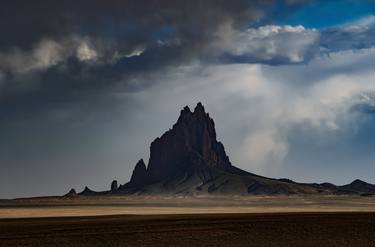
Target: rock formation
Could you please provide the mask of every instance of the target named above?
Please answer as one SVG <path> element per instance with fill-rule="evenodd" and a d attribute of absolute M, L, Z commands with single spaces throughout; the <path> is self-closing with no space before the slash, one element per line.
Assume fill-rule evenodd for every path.
<path fill-rule="evenodd" d="M 214 194 L 245 195 L 308 194 L 375 194 L 375 186 L 359 180 L 344 186 L 337 186 L 329 183 L 311 184 L 298 183 L 288 179 L 273 179 L 260 176 L 244 171 L 232 165 L 221 142 L 217 141 L 214 122 L 206 112 L 202 104 L 198 103 L 193 112 L 187 106 L 183 108 L 177 121 L 170 130 L 163 134 L 160 138 L 156 138 L 151 144 L 150 151 L 150 157 L 147 167 L 142 158 L 137 162 L 129 182 L 123 185 L 117 186 L 117 181 L 112 182 L 110 191 L 95 192 L 86 187 L 79 195 L 126 194 L 158 194 L 181 195 Z"/>
<path fill-rule="evenodd" d="M 68 193 L 63 196 L 68 197 L 74 197 L 78 196 L 78 195 L 73 187 Z"/>
<path fill-rule="evenodd" d="M 129 185 L 135 187 L 141 186 L 147 183 L 148 182 L 146 165 L 145 164 L 143 160 L 144 159 L 142 159 L 138 161 L 134 169 L 130 180 Z"/>
<path fill-rule="evenodd" d="M 340 186 L 340 189 L 347 192 L 357 193 L 366 195 L 370 195 L 374 194 L 375 196 L 375 185 L 371 184 L 368 183 L 358 179 L 357 179 L 352 182 L 352 183 L 342 186 Z"/>
<path fill-rule="evenodd" d="M 117 180 L 113 180 L 111 184 L 111 188 L 110 191 L 112 192 L 116 192 L 118 188 L 118 184 Z"/>
<path fill-rule="evenodd" d="M 78 193 L 78 195 L 86 195 L 84 196 L 92 195 L 96 195 L 100 193 L 101 192 L 96 192 L 90 189 L 86 186 L 82 192 Z"/>
<path fill-rule="evenodd" d="M 232 166 L 222 144 L 216 140 L 215 126 L 213 121 L 205 111 L 202 104 L 198 103 L 193 113 L 187 106 L 182 110 L 177 122 L 172 129 L 168 131 L 163 135 L 152 142 L 150 152 L 150 158 L 147 170 L 147 178 L 149 182 L 157 182 L 162 180 L 167 177 L 173 176 L 188 168 L 205 166 L 210 167 L 216 167 L 224 170 Z"/>
<path fill-rule="evenodd" d="M 274 194 L 319 193 L 319 191 L 328 191 L 328 189 L 318 188 L 311 186 L 265 178 L 244 171 L 232 165 L 225 151 L 223 144 L 217 140 L 214 122 L 206 112 L 202 104 L 198 103 L 193 112 L 187 106 L 183 108 L 177 121 L 170 130 L 163 134 L 160 138 L 156 138 L 151 144 L 150 151 L 150 157 L 148 167 L 141 159 L 136 165 L 131 178 L 130 182 L 120 187 L 117 193 L 132 194 L 188 194 L 192 195 L 197 194 L 212 194 L 216 193 L 221 194 Z"/>

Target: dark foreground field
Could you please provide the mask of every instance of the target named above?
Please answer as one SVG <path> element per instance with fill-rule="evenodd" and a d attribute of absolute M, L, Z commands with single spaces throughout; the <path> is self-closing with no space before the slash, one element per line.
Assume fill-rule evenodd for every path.
<path fill-rule="evenodd" d="M 0 247 L 23 246 L 33 246 L 37 247 L 52 246 L 75 246 L 86 247 L 104 246 L 108 247 L 115 246 L 151 246 L 155 247 L 162 246 L 257 246 L 301 246 L 305 247 L 314 246 L 342 246 L 375 246 L 375 213 L 290 213 L 288 214 L 237 214 L 185 215 L 124 216 L 69 217 L 61 218 L 7 219 L 0 220 Z"/>

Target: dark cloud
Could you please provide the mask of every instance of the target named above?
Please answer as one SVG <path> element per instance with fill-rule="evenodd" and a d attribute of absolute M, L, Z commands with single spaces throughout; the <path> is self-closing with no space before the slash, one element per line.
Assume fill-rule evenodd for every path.
<path fill-rule="evenodd" d="M 7 33 L 7 39 L 2 39 L 1 46 L 18 46 L 22 48 L 30 48 L 30 44 L 36 42 L 42 37 L 63 37 L 72 33 L 78 33 L 96 36 L 105 34 L 116 39 L 121 38 L 128 43 L 136 43 L 149 40 L 150 32 L 155 32 L 161 27 L 167 25 L 174 26 L 182 36 L 191 37 L 205 35 L 200 31 L 215 26 L 225 18 L 246 19 L 252 18 L 254 9 L 261 1 L 244 1 L 240 0 L 231 2 L 225 1 L 176 1 L 168 0 L 164 1 L 114 0 L 106 1 L 94 0 L 62 1 L 54 2 L 42 0 L 28 1 L 2 1 L 0 13 L 1 19 L 1 30 Z"/>
<path fill-rule="evenodd" d="M 111 0 L 107 1 L 91 0 L 63 1 L 53 2 L 44 0 L 30 1 L 14 0 L 16 1 L 2 1 L 0 5 L 0 32 L 5 34 L 0 42 L 0 110 L 14 114 L 43 109 L 65 102 L 79 101 L 105 95 L 114 91 L 132 92 L 142 90 L 153 84 L 153 75 L 168 67 L 176 67 L 196 60 L 207 63 L 217 59 L 217 52 L 212 47 L 212 43 L 218 39 L 218 33 L 224 25 L 229 25 L 234 30 L 244 30 L 261 20 L 269 20 L 275 13 L 275 0 L 240 0 L 230 1 L 221 0 L 193 1 L 175 0 Z M 279 1 L 285 5 L 284 12 L 301 4 L 301 1 Z"/>
<path fill-rule="evenodd" d="M 145 86 L 134 82 L 141 75 L 150 75 L 168 66 L 178 66 L 197 59 L 206 63 L 216 62 L 233 63 L 260 63 L 273 65 L 303 63 L 310 61 L 319 51 L 320 46 L 332 52 L 339 50 L 372 46 L 372 27 L 367 30 L 366 22 L 350 27 L 324 30 L 319 40 L 319 31 L 295 27 L 265 26 L 259 28 L 259 24 L 273 23 L 272 17 L 286 15 L 300 6 L 312 2 L 308 0 L 286 0 L 280 1 L 242 0 L 230 1 L 220 0 L 194 1 L 173 0 L 128 0 L 90 1 L 86 0 L 53 2 L 44 0 L 30 1 L 14 0 L 16 1 L 2 1 L 0 11 L 0 32 L 7 35 L 0 40 L 0 94 L 5 98 L 31 91 L 31 95 L 37 91 L 38 96 L 58 94 L 54 98 L 72 98 L 81 93 L 86 94 L 95 91 L 117 90 L 134 91 L 140 90 L 152 83 L 152 77 Z"/>
<path fill-rule="evenodd" d="M 0 32 L 7 35 L 0 40 L 0 70 L 7 80 L 13 81 L 13 77 L 23 73 L 48 73 L 39 78 L 43 84 L 53 73 L 58 77 L 66 78 L 64 83 L 68 84 L 76 78 L 81 82 L 90 81 L 92 86 L 97 82 L 108 84 L 130 76 L 137 72 L 154 71 L 164 66 L 181 64 L 192 59 L 205 59 L 202 55 L 207 55 L 205 49 L 216 36 L 217 29 L 227 22 L 235 29 L 247 28 L 253 23 L 262 19 L 266 16 L 265 12 L 270 15 L 275 2 L 270 0 L 243 0 L 229 1 L 220 0 L 194 1 L 170 0 L 161 1 L 155 0 L 130 0 L 90 1 L 86 0 L 53 2 L 49 1 L 15 1 L 2 1 L 0 11 Z M 291 7 L 301 2 L 299 1 L 285 1 L 286 5 Z"/>
<path fill-rule="evenodd" d="M 2 1 L 0 12 L 0 31 L 8 35 L 0 41 L 0 47 L 2 51 L 16 47 L 22 51 L 32 50 L 42 39 L 53 40 L 59 43 L 66 39 L 73 39 L 77 37 L 86 37 L 93 43 L 93 48 L 99 52 L 103 59 L 114 55 L 109 53 L 118 52 L 119 55 L 129 54 L 136 49 L 143 47 L 147 49 L 161 47 L 161 55 L 166 58 L 164 51 L 167 44 L 179 46 L 181 50 L 189 49 L 192 53 L 210 39 L 217 26 L 226 21 L 232 21 L 238 25 L 250 23 L 259 17 L 257 13 L 261 5 L 269 1 L 257 1 L 237 0 L 230 3 L 226 1 L 152 1 L 126 0 L 94 1 L 81 0 L 77 1 L 61 1 L 57 2 L 45 1 Z M 177 56 L 176 51 L 172 49 L 172 53 Z"/>
<path fill-rule="evenodd" d="M 150 74 L 168 65 L 177 66 L 193 59 L 199 59 L 202 51 L 213 38 L 218 26 L 230 21 L 236 28 L 249 25 L 263 16 L 262 9 L 270 5 L 273 1 L 247 0 L 238 0 L 229 2 L 224 0 L 192 1 L 167 0 L 163 1 L 151 0 L 117 0 L 103 1 L 95 0 L 61 1 L 55 2 L 38 0 L 34 1 L 17 1 L 2 1 L 0 5 L 0 31 L 3 35 L 0 41 L 0 63 L 2 103 L 12 101 L 19 101 L 16 97 L 30 97 L 45 98 L 45 101 L 62 98 L 70 99 L 80 93 L 85 94 L 95 91 L 114 88 L 130 91 L 143 88 L 145 84 L 135 87 L 131 84 L 139 74 Z"/>

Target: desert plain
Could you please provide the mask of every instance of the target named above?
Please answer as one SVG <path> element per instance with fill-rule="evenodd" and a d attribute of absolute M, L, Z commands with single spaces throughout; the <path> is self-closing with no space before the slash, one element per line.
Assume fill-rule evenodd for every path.
<path fill-rule="evenodd" d="M 9 200 L 2 200 L 0 204 L 0 247 L 29 246 L 134 246 L 329 246 L 375 246 L 375 197 L 351 196 L 284 196 L 214 197 L 123 196 L 89 197 L 81 196 L 77 198 L 51 197 Z"/>
<path fill-rule="evenodd" d="M 375 212 L 375 196 L 336 196 L 332 195 L 322 196 L 285 196 L 279 195 L 277 196 L 182 196 L 177 197 L 173 196 L 80 196 L 75 198 L 63 197 L 42 197 L 8 200 L 4 200 L 0 201 L 0 219 L 9 218 L 57 217 L 78 216 L 129 215 L 149 215 L 172 214 L 186 214 L 255 213 L 324 212 Z"/>

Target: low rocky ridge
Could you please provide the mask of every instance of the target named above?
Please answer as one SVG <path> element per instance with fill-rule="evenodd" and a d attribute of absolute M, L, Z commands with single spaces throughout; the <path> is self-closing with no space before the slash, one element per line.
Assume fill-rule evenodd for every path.
<path fill-rule="evenodd" d="M 350 184 L 342 186 L 337 186 L 329 183 L 315 184 L 298 183 L 288 179 L 271 179 L 247 172 L 232 165 L 225 151 L 223 144 L 217 141 L 214 122 L 206 112 L 202 104 L 198 103 L 193 112 L 187 106 L 182 110 L 178 119 L 171 129 L 151 143 L 150 152 L 150 157 L 147 167 L 142 158 L 136 165 L 129 182 L 118 187 L 117 182 L 113 180 L 110 191 L 97 192 L 90 190 L 87 186 L 79 195 L 104 195 L 108 194 L 141 195 L 197 195 L 202 194 L 225 195 L 275 195 L 282 194 L 286 195 L 301 194 L 357 194 L 370 195 L 375 194 L 375 185 L 370 184 L 357 180 Z M 70 196 L 77 196 L 75 192 L 66 194 Z"/>
<path fill-rule="evenodd" d="M 364 195 L 371 195 L 375 194 L 375 185 L 362 181 L 358 179 L 356 180 L 355 180 L 351 183 L 347 185 L 341 186 L 340 185 L 339 189 L 346 192 L 357 193 Z"/>

